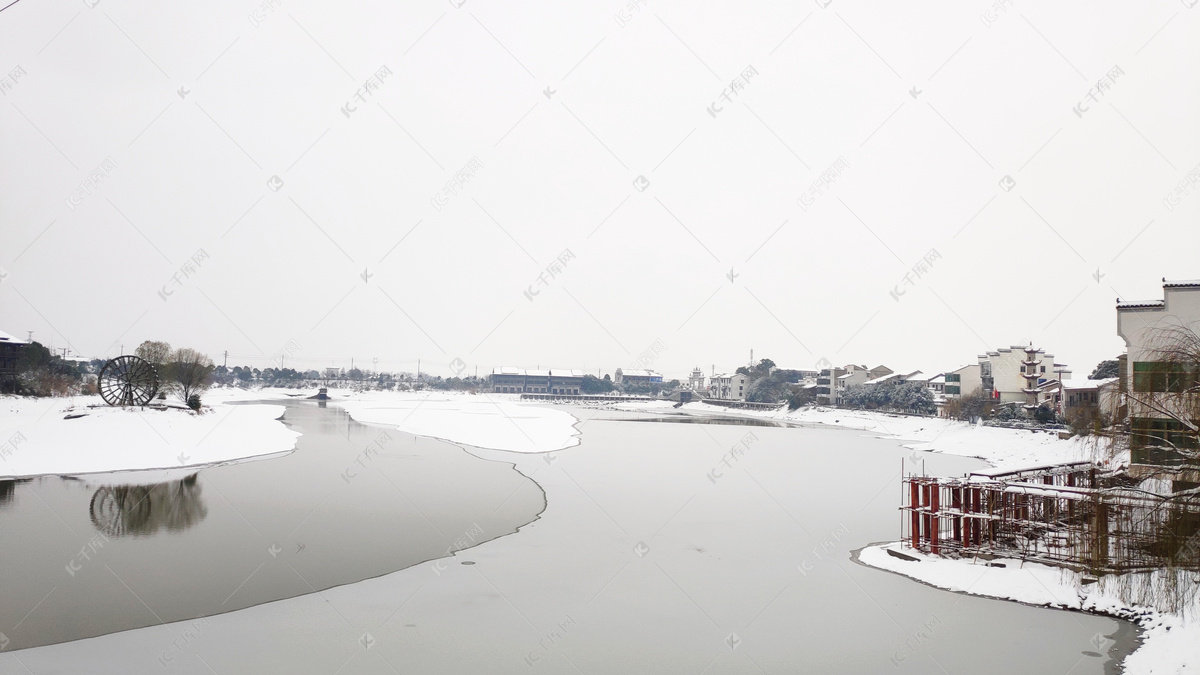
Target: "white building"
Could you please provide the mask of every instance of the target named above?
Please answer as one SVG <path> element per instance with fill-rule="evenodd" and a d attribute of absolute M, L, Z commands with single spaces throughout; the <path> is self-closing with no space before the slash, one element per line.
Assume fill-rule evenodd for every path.
<path fill-rule="evenodd" d="M 1002 403 L 1019 402 L 1030 406 L 1037 396 L 1038 388 L 1053 379 L 1061 379 L 1070 375 L 1071 371 L 1066 365 L 1054 363 L 1054 355 L 1030 346 L 1017 345 L 988 352 L 979 356 L 980 379 L 983 390 Z"/>
<path fill-rule="evenodd" d="M 1163 299 L 1141 302 L 1117 302 L 1118 335 L 1127 343 L 1127 353 L 1122 362 L 1121 389 L 1127 398 L 1134 463 L 1178 463 L 1178 458 L 1171 453 L 1150 448 L 1172 444 L 1185 447 L 1194 447 L 1194 436 L 1183 432 L 1183 425 L 1175 416 L 1189 418 L 1196 409 L 1195 393 L 1183 393 L 1197 386 L 1198 374 L 1184 364 L 1166 362 L 1158 351 L 1173 330 L 1187 330 L 1200 334 L 1200 280 L 1182 281 L 1163 280 Z"/>
<path fill-rule="evenodd" d="M 981 374 L 982 365 L 977 363 L 963 366 L 954 370 L 946 372 L 944 376 L 944 396 L 948 399 L 970 395 L 982 389 L 983 385 Z"/>
<path fill-rule="evenodd" d="M 1069 419 L 1080 411 L 1089 410 L 1095 413 L 1102 413 L 1111 417 L 1115 412 L 1119 403 L 1119 378 L 1106 378 L 1095 380 L 1081 380 L 1069 379 L 1061 382 L 1062 402 L 1060 414 Z"/>
<path fill-rule="evenodd" d="M 881 365 L 871 368 L 852 364 L 839 369 L 832 369 L 829 377 L 823 374 L 827 371 L 822 371 L 822 375 L 818 380 L 818 402 L 838 406 L 850 387 L 862 385 L 872 381 L 882 381 L 893 374 L 893 370 Z M 830 382 L 828 394 L 822 393 L 823 387 L 820 382 L 827 378 Z M 836 375 L 832 374 L 836 370 Z"/>
<path fill-rule="evenodd" d="M 745 400 L 749 379 L 746 375 L 739 373 L 719 374 L 713 376 L 710 381 L 709 396 L 714 399 L 725 400 Z"/>
<path fill-rule="evenodd" d="M 688 384 L 688 388 L 693 391 L 699 392 L 705 389 L 704 383 L 705 381 L 705 377 L 700 367 L 698 366 L 694 368 L 689 377 Z"/>

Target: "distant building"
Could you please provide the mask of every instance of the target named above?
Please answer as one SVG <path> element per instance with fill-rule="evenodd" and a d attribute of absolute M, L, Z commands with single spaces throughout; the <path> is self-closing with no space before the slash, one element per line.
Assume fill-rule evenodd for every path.
<path fill-rule="evenodd" d="M 624 370 L 619 368 L 615 371 L 614 384 L 620 384 L 624 383 L 631 384 L 641 384 L 662 383 L 664 379 L 662 375 L 652 370 L 640 369 L 634 369 Z"/>
<path fill-rule="evenodd" d="M 747 375 L 739 373 L 731 374 L 717 374 L 711 378 L 709 390 L 709 397 L 714 399 L 744 401 L 749 380 Z"/>
<path fill-rule="evenodd" d="M 694 368 L 689 377 L 688 384 L 688 389 L 692 391 L 699 392 L 705 389 L 704 383 L 705 381 L 705 377 L 700 367 L 698 366 Z"/>
<path fill-rule="evenodd" d="M 24 349 L 30 342 L 19 339 L 0 331 L 0 391 L 15 386 L 17 373 L 17 364 Z"/>
<path fill-rule="evenodd" d="M 981 374 L 981 363 L 976 363 L 963 366 L 944 374 L 944 395 L 947 400 L 973 394 L 982 389 L 983 385 Z"/>
<path fill-rule="evenodd" d="M 1039 404 L 1039 388 L 1051 380 L 1061 379 L 1072 374 L 1066 365 L 1054 363 L 1054 355 L 1032 346 L 1019 345 L 988 352 L 978 357 L 982 389 L 993 398 L 1003 403 L 1016 402 L 1035 407 Z"/>
<path fill-rule="evenodd" d="M 927 387 L 933 395 L 935 400 L 935 404 L 939 405 L 945 401 L 946 374 L 942 373 L 932 378 L 928 382 Z"/>
<path fill-rule="evenodd" d="M 511 367 L 502 367 L 494 370 L 490 376 L 491 390 L 496 393 L 534 393 L 568 395 L 579 395 L 583 377 L 583 371 L 570 369 L 538 370 L 523 369 Z"/>
<path fill-rule="evenodd" d="M 842 369 L 844 373 L 835 378 L 836 386 L 834 392 L 835 397 L 832 404 L 839 405 L 850 387 L 862 385 L 870 381 L 883 381 L 893 374 L 893 370 L 881 365 L 869 369 L 865 366 L 859 366 L 851 364 Z"/>
<path fill-rule="evenodd" d="M 1094 414 L 1112 414 L 1117 408 L 1119 393 L 1119 377 L 1094 380 L 1065 380 L 1061 382 L 1062 399 L 1061 414 L 1068 419 L 1083 412 Z"/>
<path fill-rule="evenodd" d="M 815 390 L 817 403 L 820 405 L 835 405 L 837 396 L 836 391 L 836 379 L 846 372 L 841 368 L 829 368 L 820 370 L 817 377 Z"/>
<path fill-rule="evenodd" d="M 818 405 L 838 405 L 849 387 L 864 384 L 872 380 L 883 381 L 894 371 L 882 365 L 870 368 L 853 364 L 849 364 L 844 367 L 823 369 L 816 373 L 815 386 L 816 397 Z"/>
<path fill-rule="evenodd" d="M 1141 302 L 1117 302 L 1118 334 L 1127 344 L 1126 358 L 1122 359 L 1122 391 L 1127 395 L 1133 464 L 1179 464 L 1180 460 L 1176 454 L 1160 446 L 1173 445 L 1195 450 L 1195 436 L 1184 432 L 1183 424 L 1172 415 L 1188 419 L 1197 409 L 1196 395 L 1197 373 L 1186 364 L 1166 362 L 1157 351 L 1162 348 L 1163 330 L 1182 329 L 1200 333 L 1200 280 L 1182 281 L 1163 280 L 1163 299 Z"/>

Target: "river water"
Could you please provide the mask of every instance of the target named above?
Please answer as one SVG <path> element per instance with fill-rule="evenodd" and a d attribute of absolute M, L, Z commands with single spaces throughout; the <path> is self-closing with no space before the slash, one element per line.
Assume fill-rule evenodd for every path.
<path fill-rule="evenodd" d="M 318 591 L 399 570 L 508 533 L 533 520 L 546 504 L 542 490 L 508 464 L 481 460 L 448 443 L 359 424 L 339 408 L 288 401 L 284 420 L 302 434 L 293 453 L 282 457 L 208 468 L 160 483 L 140 473 L 131 486 L 122 475 L 47 478 L 0 483 L 0 629 L 10 641 L 8 649 L 19 649 L 215 614 Z"/>
<path fill-rule="evenodd" d="M 384 429 L 356 424 L 335 408 L 289 401 L 285 419 L 304 433 L 294 454 L 282 458 L 213 468 L 154 487 L 106 487 L 96 480 L 45 479 L 0 489 L 1 628 L 16 649 L 142 626 L 149 628 L 0 655 L 0 667 L 58 673 L 87 662 L 89 672 L 246 673 L 263 672 L 531 672 L 1106 673 L 1134 646 L 1132 625 L 1117 620 L 949 593 L 852 562 L 852 550 L 899 536 L 899 461 L 913 454 L 897 444 L 844 429 L 653 423 L 673 417 L 565 407 L 580 418 L 581 445 L 552 454 L 526 455 L 456 446 L 392 431 L 376 454 L 362 454 Z M 979 460 L 922 453 L 926 472 L 955 475 L 984 466 Z M 109 540 L 86 561 L 78 551 L 99 533 Z M 158 624 L 242 608 L 251 608 L 189 623 Z M 143 498 L 156 505 L 144 514 L 136 504 Z"/>

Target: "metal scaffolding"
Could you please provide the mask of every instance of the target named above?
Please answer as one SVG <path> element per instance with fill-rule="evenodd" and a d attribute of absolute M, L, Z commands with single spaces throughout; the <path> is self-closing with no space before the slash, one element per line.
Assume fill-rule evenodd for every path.
<path fill-rule="evenodd" d="M 1088 461 L 1008 471 L 982 471 L 955 479 L 910 475 L 903 477 L 901 537 L 905 545 L 931 554 L 955 557 L 1004 556 L 1065 566 L 1097 575 L 1173 567 L 1200 571 L 1200 488 L 1189 482 L 1133 477 L 1122 471 L 1109 471 Z"/>

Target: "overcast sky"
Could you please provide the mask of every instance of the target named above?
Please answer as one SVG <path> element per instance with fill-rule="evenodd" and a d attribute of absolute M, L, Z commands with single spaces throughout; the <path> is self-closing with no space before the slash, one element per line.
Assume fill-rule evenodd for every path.
<path fill-rule="evenodd" d="M 99 358 L 156 338 L 263 368 L 283 350 L 291 367 L 361 366 L 449 375 L 502 365 L 597 369 L 632 368 L 653 343 L 667 346 L 650 366 L 679 377 L 695 365 L 729 371 L 754 356 L 809 369 L 823 359 L 940 372 L 972 361 L 980 351 L 1032 341 L 1084 376 L 1098 360 L 1120 354 L 1114 300 L 1161 298 L 1161 278 L 1200 278 L 1200 197 L 1175 189 L 1200 162 L 1199 11 L 1186 1 L 1040 3 L 684 2 L 267 2 L 215 0 L 202 3 L 21 0 L 0 14 L 0 206 L 0 330 Z"/>

